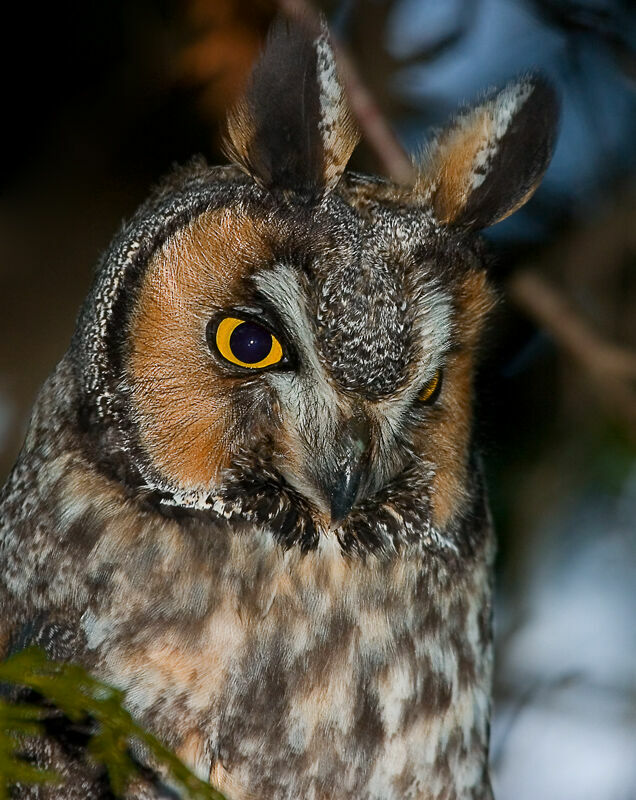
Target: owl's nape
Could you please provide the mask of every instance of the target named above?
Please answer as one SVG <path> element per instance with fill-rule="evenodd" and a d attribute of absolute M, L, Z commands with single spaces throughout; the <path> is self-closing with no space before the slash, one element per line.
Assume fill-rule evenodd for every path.
<path fill-rule="evenodd" d="M 200 160 L 173 174 L 120 230 L 99 266 L 68 352 L 40 393 L 23 451 L 2 493 L 0 523 L 0 654 L 35 641 L 55 657 L 78 661 L 123 690 L 135 718 L 232 799 L 321 800 L 337 796 L 345 800 L 489 800 L 488 745 L 491 662 L 491 577 L 493 537 L 472 416 L 472 386 L 481 330 L 492 303 L 479 231 L 514 212 L 533 194 L 547 166 L 554 142 L 558 106 L 553 91 L 543 79 L 529 74 L 465 111 L 432 138 L 412 187 L 345 171 L 358 138 L 325 27 L 316 32 L 280 21 L 274 28 L 243 98 L 229 116 L 226 148 L 232 165 L 212 168 Z M 71 777 L 50 798 L 101 798 L 100 789 L 79 766 L 82 756 L 44 747 L 37 759 Z"/>

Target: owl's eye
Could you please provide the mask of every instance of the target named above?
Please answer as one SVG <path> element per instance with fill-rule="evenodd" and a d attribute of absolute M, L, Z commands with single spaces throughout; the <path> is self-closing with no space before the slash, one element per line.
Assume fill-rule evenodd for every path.
<path fill-rule="evenodd" d="M 439 395 L 441 389 L 442 379 L 442 372 L 439 368 L 430 380 L 423 387 L 418 396 L 418 401 L 423 404 L 432 405 Z"/>
<path fill-rule="evenodd" d="M 255 322 L 232 317 L 225 317 L 218 323 L 213 341 L 219 353 L 224 359 L 232 364 L 251 369 L 261 369 L 277 364 L 283 360 L 283 352 L 280 342 L 266 328 Z"/>

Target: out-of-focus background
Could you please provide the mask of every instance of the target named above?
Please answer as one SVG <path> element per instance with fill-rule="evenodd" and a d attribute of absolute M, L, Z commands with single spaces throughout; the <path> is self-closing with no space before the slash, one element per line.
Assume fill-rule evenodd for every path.
<path fill-rule="evenodd" d="M 441 124 L 459 103 L 527 69 L 542 68 L 559 87 L 563 100 L 562 131 L 555 157 L 541 189 L 526 208 L 488 233 L 497 254 L 492 273 L 502 296 L 487 339 L 478 383 L 479 433 L 485 454 L 500 545 L 497 569 L 497 659 L 492 758 L 498 800 L 634 800 L 636 796 L 636 139 L 636 12 L 630 0 L 315 0 L 120 0 L 82 4 L 61 0 L 50 4 L 23 4 L 3 26 L 12 46 L 3 48 L 3 162 L 0 202 L 0 479 L 6 475 L 17 454 L 36 390 L 65 349 L 97 258 L 121 223 L 171 165 L 202 152 L 212 163 L 223 160 L 217 144 L 226 107 L 237 97 L 275 10 L 323 9 L 350 58 L 349 76 L 359 108 L 371 99 L 408 151 L 417 151 L 431 127 Z M 393 142 L 365 127 L 366 136 L 351 165 L 362 171 L 399 172 L 400 160 L 391 157 Z"/>

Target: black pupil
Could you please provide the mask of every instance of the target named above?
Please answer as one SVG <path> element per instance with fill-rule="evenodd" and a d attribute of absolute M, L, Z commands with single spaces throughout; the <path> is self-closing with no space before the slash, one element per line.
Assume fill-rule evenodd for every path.
<path fill-rule="evenodd" d="M 268 356 L 272 348 L 272 336 L 268 331 L 256 323 L 244 322 L 235 328 L 230 337 L 229 343 L 232 352 L 237 359 L 248 364 L 254 364 L 260 362 Z"/>

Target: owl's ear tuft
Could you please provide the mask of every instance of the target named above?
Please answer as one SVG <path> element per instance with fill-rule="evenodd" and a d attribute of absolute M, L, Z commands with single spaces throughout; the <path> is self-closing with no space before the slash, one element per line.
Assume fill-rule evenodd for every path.
<path fill-rule="evenodd" d="M 358 132 L 352 117 L 343 88 L 339 80 L 333 51 L 325 23 L 313 32 L 309 24 L 278 18 L 271 28 L 265 48 L 254 69 L 245 94 L 229 114 L 225 150 L 227 155 L 265 189 L 306 200 L 318 198 L 335 187 L 358 141 Z"/>
<path fill-rule="evenodd" d="M 431 207 L 438 223 L 474 230 L 492 225 L 513 213 L 527 201 L 538 187 L 552 155 L 558 126 L 559 104 L 555 90 L 542 76 L 533 74 L 511 83 L 499 92 L 486 97 L 482 103 L 461 113 L 449 126 L 437 134 L 428 147 L 419 174 L 416 190 Z"/>

